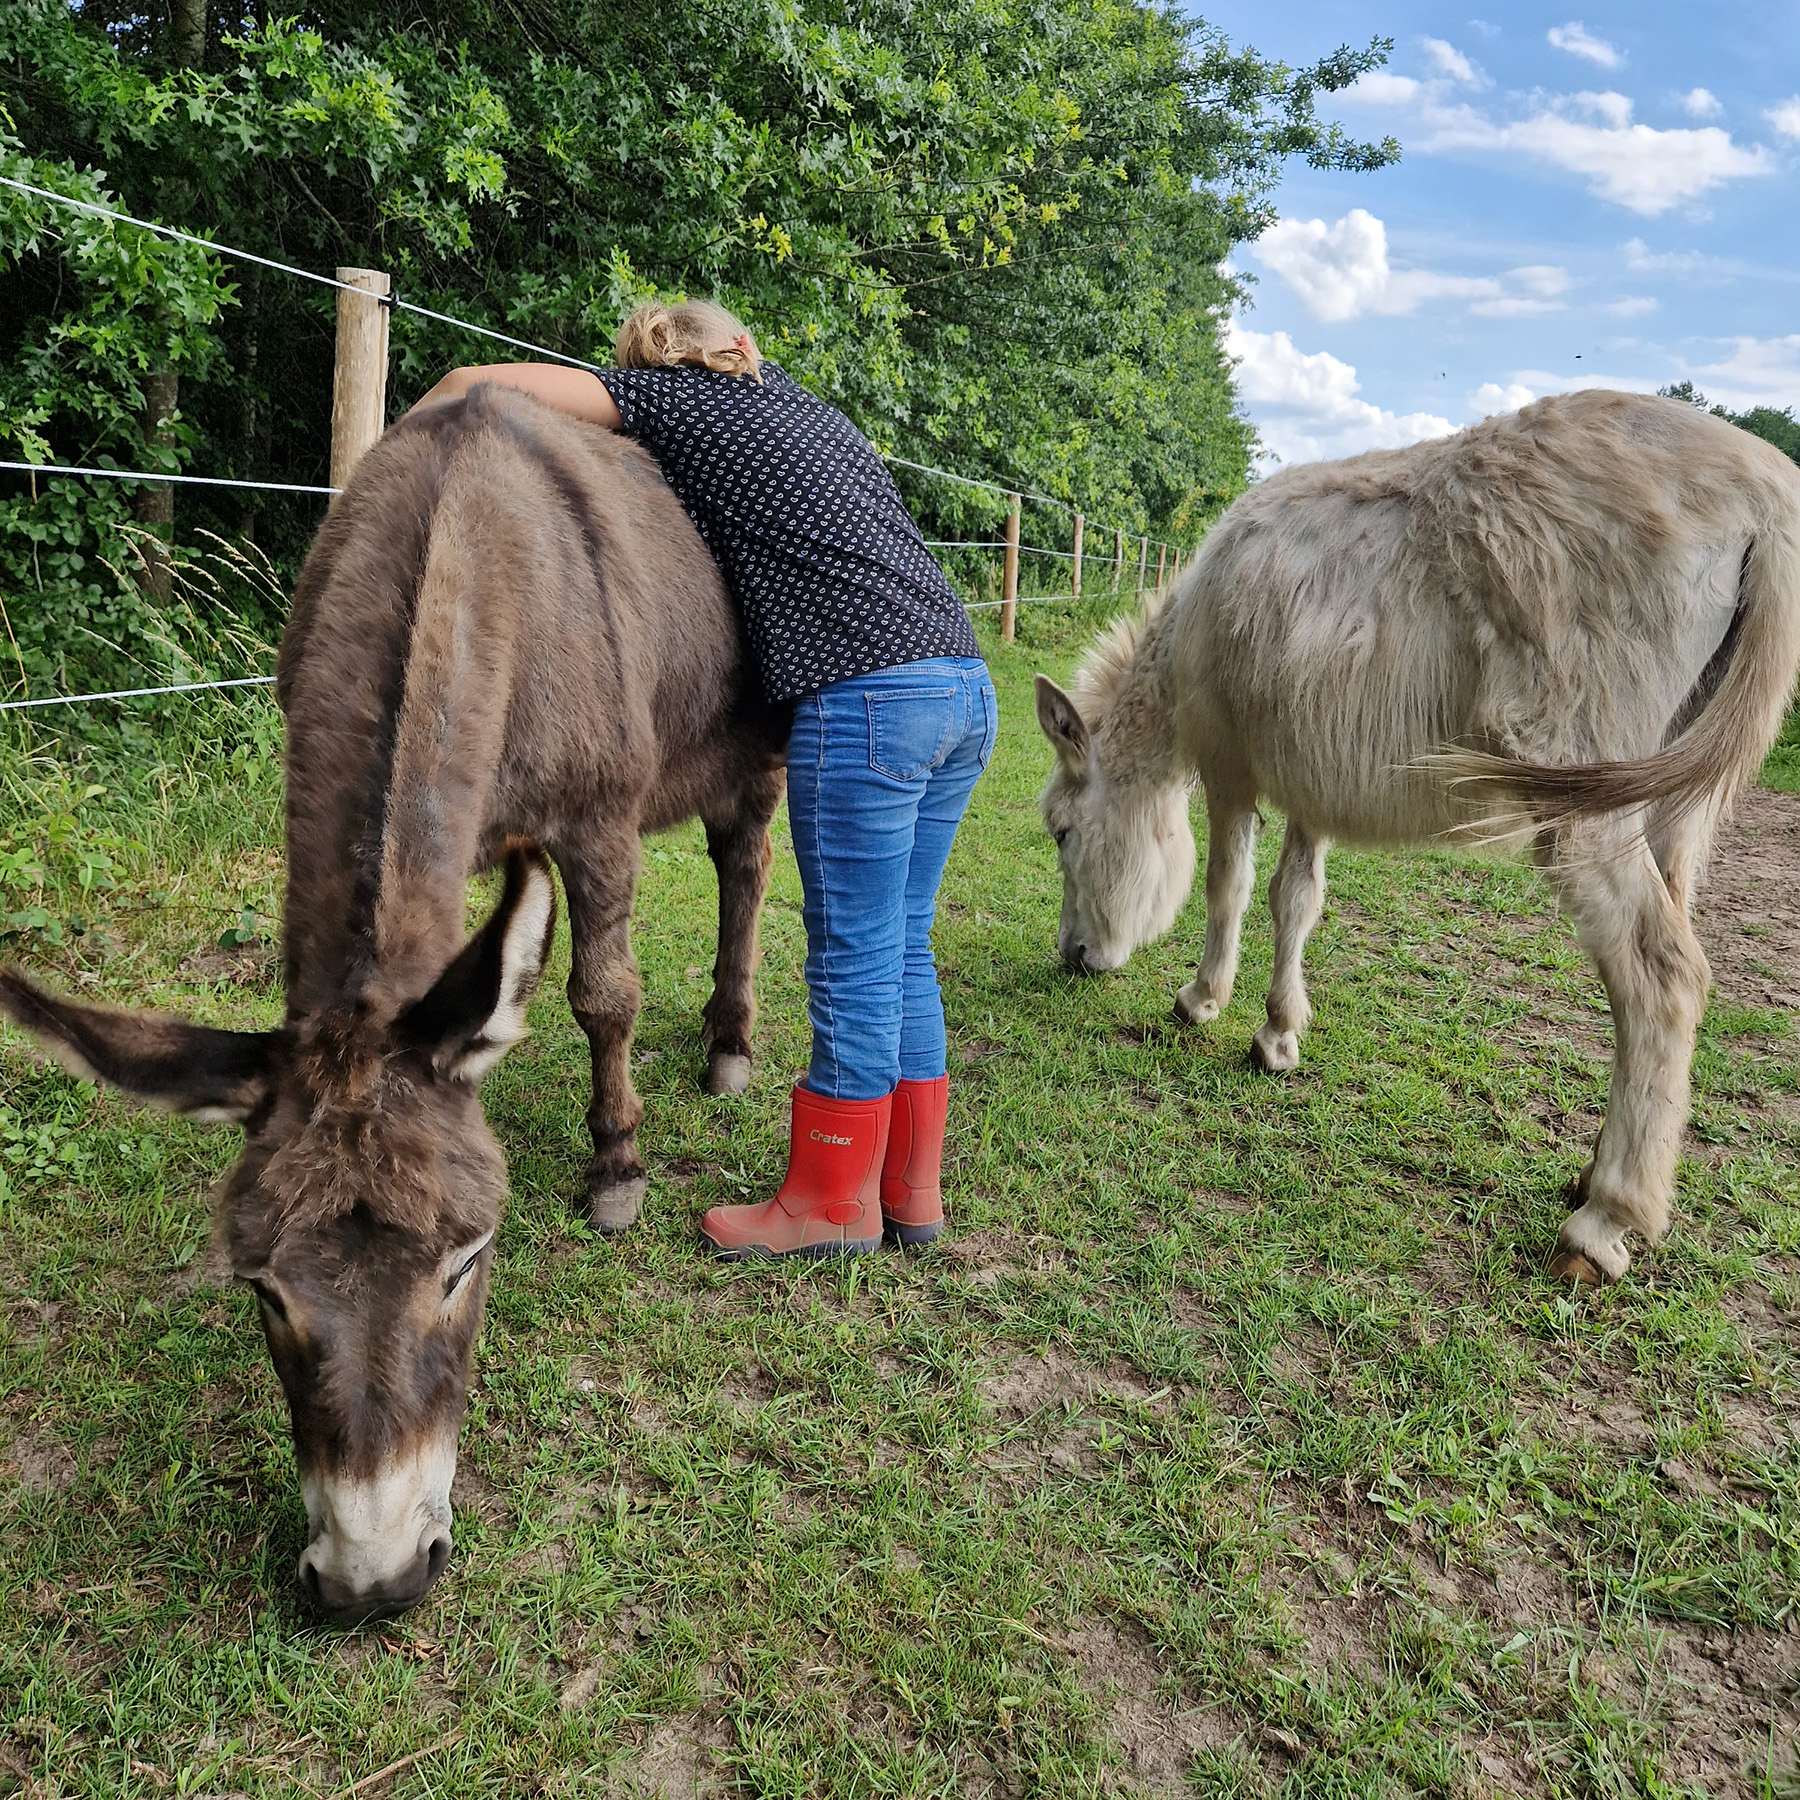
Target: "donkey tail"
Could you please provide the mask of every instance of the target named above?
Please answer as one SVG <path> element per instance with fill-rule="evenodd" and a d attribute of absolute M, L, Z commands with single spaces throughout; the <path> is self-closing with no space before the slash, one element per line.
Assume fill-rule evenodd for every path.
<path fill-rule="evenodd" d="M 1502 830 L 1540 828 L 1575 818 L 1664 803 L 1682 812 L 1703 801 L 1726 805 L 1753 779 L 1780 731 L 1800 667 L 1800 520 L 1790 507 L 1766 518 L 1744 555 L 1736 616 L 1688 706 L 1699 702 L 1697 713 L 1666 747 L 1642 759 L 1548 766 L 1477 751 L 1447 750 L 1425 760 L 1433 772 L 1494 809 L 1488 821 Z"/>

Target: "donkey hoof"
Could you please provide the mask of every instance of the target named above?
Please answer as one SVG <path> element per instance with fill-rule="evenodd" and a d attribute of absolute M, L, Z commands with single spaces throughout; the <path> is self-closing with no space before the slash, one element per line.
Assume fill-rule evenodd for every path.
<path fill-rule="evenodd" d="M 1221 1012 L 1220 1003 L 1214 998 L 1204 997 L 1190 987 L 1183 987 L 1176 992 L 1173 1008 L 1173 1016 L 1180 1022 L 1191 1025 L 1199 1025 L 1214 1022 Z"/>
<path fill-rule="evenodd" d="M 1605 1280 L 1599 1267 L 1582 1252 L 1565 1246 L 1559 1248 L 1551 1260 L 1548 1271 L 1551 1279 L 1580 1287 L 1600 1287 Z"/>
<path fill-rule="evenodd" d="M 712 1096 L 730 1096 L 744 1094 L 751 1084 L 752 1062 L 748 1055 L 736 1053 L 718 1052 L 710 1056 L 703 1086 L 706 1093 Z"/>
<path fill-rule="evenodd" d="M 603 1235 L 618 1233 L 635 1224 L 639 1218 L 647 1187 L 647 1175 L 640 1173 L 613 1180 L 595 1176 L 589 1178 L 585 1206 L 587 1221 L 591 1229 Z"/>
<path fill-rule="evenodd" d="M 1286 1073 L 1297 1067 L 1300 1061 L 1298 1034 L 1293 1031 L 1276 1032 L 1267 1026 L 1256 1033 L 1252 1041 L 1250 1055 L 1255 1066 L 1268 1073 Z"/>

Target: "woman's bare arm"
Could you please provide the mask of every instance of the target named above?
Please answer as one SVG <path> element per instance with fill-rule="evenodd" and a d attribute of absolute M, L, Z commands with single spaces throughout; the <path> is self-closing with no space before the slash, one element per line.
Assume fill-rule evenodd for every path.
<path fill-rule="evenodd" d="M 515 363 L 464 367 L 451 371 L 416 404 L 413 410 L 460 398 L 475 384 L 487 381 L 515 388 L 568 415 L 618 430 L 622 420 L 612 397 L 597 377 L 587 371 L 551 364 Z"/>

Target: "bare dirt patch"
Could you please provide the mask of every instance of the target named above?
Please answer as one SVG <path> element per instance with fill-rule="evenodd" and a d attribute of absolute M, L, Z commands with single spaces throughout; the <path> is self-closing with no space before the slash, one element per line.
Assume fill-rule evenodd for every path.
<path fill-rule="evenodd" d="M 28 1430 L 6 1446 L 0 1466 L 4 1479 L 39 1497 L 59 1492 L 70 1485 L 78 1474 L 79 1462 L 73 1451 L 52 1433 L 42 1430 Z"/>
<path fill-rule="evenodd" d="M 1800 1634 L 1671 1625 L 1662 1635 L 1653 1626 L 1636 1658 L 1591 1659 L 1584 1673 L 1621 1704 L 1653 1702 L 1666 1721 L 1670 1775 L 1709 1794 L 1749 1796 L 1770 1791 L 1758 1779 L 1769 1769 L 1770 1748 L 1793 1744 L 1800 1735 L 1800 1704 L 1796 1704 L 1796 1681 L 1800 1674 Z"/>
<path fill-rule="evenodd" d="M 276 983 L 282 970 L 279 950 L 274 944 L 259 940 L 242 946 L 211 945 L 195 949 L 180 962 L 178 973 L 211 985 L 244 988 L 264 988 Z"/>
<path fill-rule="evenodd" d="M 731 1748 L 732 1737 L 727 1723 L 709 1708 L 701 1712 L 666 1718 L 651 1728 L 641 1750 L 625 1758 L 615 1774 L 610 1791 L 637 1799 L 682 1800 L 724 1792 L 726 1771 L 722 1755 Z"/>
<path fill-rule="evenodd" d="M 1099 1401 L 1152 1406 L 1161 1412 L 1172 1398 L 1168 1389 L 1153 1389 L 1131 1365 L 1116 1357 L 1101 1369 L 1080 1364 L 1071 1354 L 1054 1345 L 1041 1352 L 1023 1353 L 981 1381 L 981 1390 L 989 1405 L 1003 1418 L 1024 1419 L 1053 1406 L 1090 1404 Z"/>
<path fill-rule="evenodd" d="M 1223 1708 L 1187 1706 L 1164 1691 L 1164 1676 L 1148 1641 L 1136 1628 L 1103 1618 L 1088 1620 L 1068 1635 L 1067 1646 L 1074 1659 L 1078 1680 L 1102 1709 L 1106 1733 L 1128 1773 L 1130 1791 L 1147 1794 L 1182 1794 L 1189 1791 L 1187 1773 L 1191 1759 L 1201 1750 L 1223 1746 L 1245 1734 L 1244 1721 Z"/>
<path fill-rule="evenodd" d="M 1707 882 L 1696 901 L 1695 924 L 1712 964 L 1718 993 L 1741 1004 L 1800 1012 L 1800 797 L 1757 788 L 1743 795 L 1732 818 L 1718 833 Z"/>

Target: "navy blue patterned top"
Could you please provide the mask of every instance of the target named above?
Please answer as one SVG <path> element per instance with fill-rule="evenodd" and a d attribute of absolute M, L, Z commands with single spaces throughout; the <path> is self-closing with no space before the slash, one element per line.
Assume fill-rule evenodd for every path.
<path fill-rule="evenodd" d="M 875 450 L 839 410 L 815 398 L 772 362 L 761 363 L 762 385 L 748 378 L 691 367 L 603 371 L 599 376 L 618 408 L 624 428 L 655 454 L 668 481 L 706 541 L 745 619 L 748 638 L 770 701 L 792 700 L 843 679 L 930 657 L 980 655 L 968 618 Z"/>

